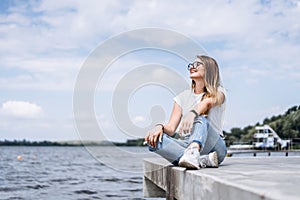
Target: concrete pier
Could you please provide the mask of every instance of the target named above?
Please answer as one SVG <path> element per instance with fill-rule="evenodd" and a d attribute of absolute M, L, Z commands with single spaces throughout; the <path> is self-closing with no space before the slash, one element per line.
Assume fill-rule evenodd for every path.
<path fill-rule="evenodd" d="M 150 158 L 144 159 L 144 197 L 164 197 L 167 199 L 177 199 L 181 200 L 196 199 L 203 199 L 218 200 L 222 199 L 226 200 L 231 199 L 249 199 L 253 200 L 258 199 L 279 200 L 284 199 L 289 200 L 300 199 L 300 157 L 295 156 L 291 157 L 238 157 L 226 158 L 219 168 L 206 168 L 198 170 L 187 170 L 184 168 L 172 166 L 169 162 L 162 158 Z"/>

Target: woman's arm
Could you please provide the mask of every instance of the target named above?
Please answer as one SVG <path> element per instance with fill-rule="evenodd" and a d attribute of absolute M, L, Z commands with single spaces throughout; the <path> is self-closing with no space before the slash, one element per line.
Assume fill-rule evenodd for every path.
<path fill-rule="evenodd" d="M 169 136 L 173 135 L 175 131 L 178 126 L 181 119 L 182 113 L 181 107 L 175 102 L 173 108 L 169 121 L 166 125 L 158 125 L 156 126 L 147 133 L 144 139 L 147 143 L 154 147 L 156 147 L 157 140 L 159 139 L 160 142 L 162 142 L 162 138 L 163 132 L 169 135 Z"/>
<path fill-rule="evenodd" d="M 175 102 L 173 108 L 169 121 L 165 126 L 164 124 L 164 132 L 170 136 L 172 136 L 177 128 L 180 122 L 182 114 L 182 110 L 180 106 Z"/>
<path fill-rule="evenodd" d="M 222 92 L 218 92 L 218 97 L 216 98 L 210 97 L 206 98 L 201 101 L 191 109 L 194 110 L 197 114 L 198 115 L 203 115 L 207 114 L 209 110 L 213 107 L 217 105 L 221 105 L 224 102 L 225 98 L 224 94 Z M 194 112 L 189 112 L 184 118 L 182 122 L 181 126 L 179 130 L 180 133 L 191 133 L 192 131 L 192 130 L 194 119 L 196 116 Z M 217 100 L 218 98 L 218 102 Z"/>
<path fill-rule="evenodd" d="M 221 105 L 224 101 L 225 100 L 225 96 L 224 96 L 223 92 L 218 92 L 217 94 L 217 98 L 209 97 L 210 98 L 205 98 L 200 102 L 193 108 L 198 114 L 199 115 L 207 114 L 210 109 L 211 108 L 217 105 Z M 218 102 L 217 100 L 218 98 Z"/>

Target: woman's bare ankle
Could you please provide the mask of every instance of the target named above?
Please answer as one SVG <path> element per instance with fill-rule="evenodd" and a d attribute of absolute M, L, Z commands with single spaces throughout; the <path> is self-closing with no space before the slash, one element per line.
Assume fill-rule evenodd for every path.
<path fill-rule="evenodd" d="M 197 147 L 200 152 L 201 147 L 199 143 L 195 142 L 193 142 L 188 146 L 191 147 Z"/>

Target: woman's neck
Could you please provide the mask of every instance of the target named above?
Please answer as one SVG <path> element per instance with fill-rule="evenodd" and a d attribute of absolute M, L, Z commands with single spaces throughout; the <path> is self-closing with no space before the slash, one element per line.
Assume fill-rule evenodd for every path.
<path fill-rule="evenodd" d="M 199 80 L 198 82 L 198 80 L 194 80 L 196 84 L 194 89 L 194 93 L 196 94 L 200 94 L 204 92 L 205 85 L 203 80 Z"/>

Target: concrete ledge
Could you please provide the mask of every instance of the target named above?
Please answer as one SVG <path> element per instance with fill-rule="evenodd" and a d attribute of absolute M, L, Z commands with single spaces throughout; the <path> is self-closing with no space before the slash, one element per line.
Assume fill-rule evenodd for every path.
<path fill-rule="evenodd" d="M 184 168 L 171 166 L 169 162 L 162 158 L 150 158 L 144 159 L 144 197 L 165 197 L 168 199 L 219 199 L 276 199 L 299 199 L 300 193 L 299 187 L 300 181 L 300 157 L 259 157 L 255 158 L 226 158 L 222 165 L 218 168 L 208 168 L 197 170 L 187 170 Z"/>

